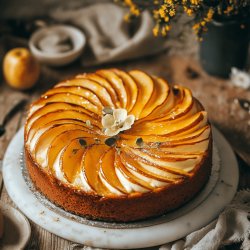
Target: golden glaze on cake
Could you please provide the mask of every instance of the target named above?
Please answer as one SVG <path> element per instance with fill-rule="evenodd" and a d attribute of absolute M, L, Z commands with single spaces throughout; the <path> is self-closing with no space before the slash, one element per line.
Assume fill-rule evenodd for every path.
<path fill-rule="evenodd" d="M 26 161 L 30 175 L 36 186 L 51 200 L 67 210 L 83 215 L 99 219 L 119 221 L 129 221 L 142 219 L 162 214 L 181 205 L 194 196 L 205 184 L 210 174 L 211 168 L 211 129 L 207 119 L 207 114 L 188 89 L 177 85 L 171 88 L 166 81 L 158 77 L 150 76 L 142 71 L 134 70 L 127 73 L 116 69 L 110 70 L 100 70 L 95 73 L 78 75 L 73 79 L 59 83 L 52 89 L 48 91 L 36 102 L 31 105 L 25 128 L 25 143 Z M 115 109 L 121 108 L 125 109 L 137 118 L 131 128 L 118 134 L 114 144 L 109 145 L 101 123 L 104 107 Z"/>

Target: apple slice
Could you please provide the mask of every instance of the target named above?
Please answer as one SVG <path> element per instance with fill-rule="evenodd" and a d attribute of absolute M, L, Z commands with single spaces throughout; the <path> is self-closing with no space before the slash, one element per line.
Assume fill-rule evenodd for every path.
<path fill-rule="evenodd" d="M 165 179 L 166 182 L 175 183 L 180 181 L 188 177 L 185 175 L 180 174 L 175 172 L 169 171 L 168 169 L 160 167 L 156 165 L 152 165 L 145 161 L 140 161 L 141 168 L 144 169 L 141 171 L 147 172 L 159 178 L 160 177 L 164 179 Z"/>
<path fill-rule="evenodd" d="M 100 160 L 105 153 L 111 148 L 105 145 L 92 145 L 86 152 L 86 153 L 82 159 L 82 164 L 81 162 L 82 170 L 90 187 L 98 193 L 96 194 L 103 195 L 111 195 L 112 193 L 107 187 L 103 185 L 99 177 L 100 165 Z"/>
<path fill-rule="evenodd" d="M 167 99 L 168 95 L 168 90 L 169 88 L 166 82 L 162 81 L 159 81 L 154 78 L 153 77 L 154 83 L 154 85 L 153 92 L 150 99 L 149 100 L 145 106 L 141 114 L 141 117 L 145 117 L 149 115 L 153 110 L 162 104 Z"/>
<path fill-rule="evenodd" d="M 114 165 L 115 155 L 116 153 L 114 148 L 112 148 L 109 150 L 103 155 L 99 164 L 100 164 L 100 168 L 99 175 L 100 176 L 103 183 L 111 192 L 121 194 L 127 193 L 126 190 L 121 184 L 116 174 Z"/>
<path fill-rule="evenodd" d="M 209 133 L 207 132 L 208 133 L 204 133 L 199 136 L 192 138 L 187 139 L 187 138 L 184 140 L 174 140 L 170 142 L 172 143 L 167 142 L 163 142 L 161 145 L 161 147 L 176 147 L 182 145 L 192 145 L 203 141 L 208 139 L 209 137 Z"/>
<path fill-rule="evenodd" d="M 59 121 L 56 123 L 60 124 L 61 123 L 60 120 L 70 120 L 80 122 L 82 122 L 83 126 L 86 125 L 86 120 L 90 120 L 93 127 L 101 128 L 101 125 L 99 121 L 94 119 L 86 114 L 75 110 L 57 110 L 55 111 L 44 114 L 34 121 L 32 125 L 31 124 L 31 129 L 37 129 L 50 122 L 54 122 Z"/>
<path fill-rule="evenodd" d="M 195 167 L 199 162 L 201 157 L 199 155 L 197 158 L 193 158 L 181 160 L 175 161 L 172 159 L 165 160 L 160 158 L 153 157 L 147 154 L 142 151 L 130 148 L 129 150 L 127 147 L 125 152 L 129 154 L 130 156 L 139 161 L 143 161 L 153 166 L 159 167 L 170 172 L 186 176 L 190 175 L 185 171 L 191 167 Z"/>
<path fill-rule="evenodd" d="M 124 86 L 126 90 L 127 94 L 127 104 L 126 108 L 128 112 L 130 112 L 135 104 L 137 99 L 138 91 L 137 86 L 134 81 L 131 77 L 130 75 L 123 71 L 116 69 L 112 69 L 112 70 L 117 76 L 121 78 L 124 84 Z"/>
<path fill-rule="evenodd" d="M 57 156 L 58 156 L 59 152 L 73 140 L 82 138 L 83 139 L 86 141 L 87 145 L 90 144 L 94 143 L 93 138 L 95 136 L 81 129 L 72 129 L 64 131 L 63 132 L 55 136 L 49 146 L 47 156 L 48 166 L 52 169 Z M 92 138 L 92 140 L 89 139 Z"/>
<path fill-rule="evenodd" d="M 69 183 L 73 183 L 75 179 L 79 174 L 81 170 L 81 160 L 86 152 L 85 148 L 81 146 L 78 139 L 75 139 L 66 147 L 65 148 L 60 159 L 60 165 L 66 179 Z"/>
<path fill-rule="evenodd" d="M 168 90 L 166 92 L 167 96 L 162 104 L 157 107 L 147 116 L 137 121 L 138 124 L 146 121 L 150 121 L 158 119 L 163 117 L 174 107 L 175 101 L 175 97 L 171 88 L 170 89 L 167 82 L 164 79 L 156 77 L 153 77 L 153 78 L 155 82 L 157 81 L 159 85 L 166 85 L 168 88 Z"/>
<path fill-rule="evenodd" d="M 190 90 L 188 89 L 179 87 L 179 92 L 183 93 L 182 94 L 182 98 L 180 98 L 178 103 L 173 107 L 171 111 L 166 114 L 167 115 L 163 117 L 155 120 L 157 122 L 161 122 L 175 119 L 182 119 L 189 115 L 193 115 L 194 114 L 198 111 L 195 103 L 194 103 L 192 95 Z"/>
<path fill-rule="evenodd" d="M 131 150 L 127 150 L 126 153 L 128 154 L 139 162 L 143 162 L 147 164 L 157 168 L 164 171 L 175 174 L 185 176 L 189 176 L 188 170 L 189 172 L 190 167 L 194 168 L 199 161 L 196 159 L 188 159 L 181 161 L 176 162 L 172 161 L 167 161 L 157 158 L 151 156 L 141 152 L 132 152 Z"/>
<path fill-rule="evenodd" d="M 83 97 L 88 100 L 93 104 L 102 109 L 103 107 L 103 106 L 100 100 L 97 96 L 96 94 L 86 88 L 79 86 L 65 86 L 63 87 L 59 87 L 53 88 L 48 91 L 43 95 L 47 97 L 58 93 L 63 93 L 67 95 L 73 94 L 82 96 Z"/>
<path fill-rule="evenodd" d="M 95 81 L 85 78 L 77 78 L 70 80 L 70 82 L 63 82 L 56 85 L 56 88 L 64 86 L 73 86 L 82 87 L 87 89 L 93 92 L 101 101 L 104 107 L 105 106 L 114 107 L 114 103 L 112 101 L 111 97 L 106 89 L 102 85 Z"/>
<path fill-rule="evenodd" d="M 95 73 L 98 75 L 99 75 L 107 80 L 112 86 L 116 93 L 118 97 L 118 99 L 120 103 L 121 108 L 126 108 L 127 104 L 127 94 L 125 89 L 124 84 L 121 78 L 118 77 L 115 73 L 110 70 L 99 70 Z"/>
<path fill-rule="evenodd" d="M 205 115 L 203 116 L 202 120 L 198 122 L 198 123 L 193 126 L 188 127 L 183 130 L 177 131 L 177 133 L 169 135 L 168 134 L 168 138 L 172 139 L 176 139 L 177 140 L 181 138 L 185 138 L 192 133 L 201 129 L 208 126 L 207 113 L 204 111 L 200 111 L 203 112 L 204 112 Z"/>
<path fill-rule="evenodd" d="M 170 138 L 172 141 L 179 142 L 183 141 L 182 142 L 187 140 L 196 138 L 201 137 L 204 139 L 210 138 L 208 137 L 211 136 L 211 129 L 209 125 L 205 125 L 207 126 L 202 126 L 200 129 L 197 125 L 197 130 L 189 131 L 189 133 L 181 133 L 177 135 Z"/>
<path fill-rule="evenodd" d="M 149 147 L 154 148 L 158 146 L 156 145 L 162 145 L 164 142 L 169 144 L 170 145 L 174 145 L 180 143 L 186 142 L 190 140 L 194 139 L 195 142 L 200 141 L 209 138 L 210 134 L 211 134 L 211 130 L 209 125 L 200 128 L 196 126 L 197 130 L 193 130 L 188 133 L 179 133 L 179 134 L 166 137 L 167 136 L 149 135 L 138 136 L 126 134 L 124 133 L 120 135 L 120 137 L 122 141 L 122 145 L 126 145 L 132 147 L 138 147 L 137 143 L 135 142 L 139 139 L 137 138 L 142 138 L 143 143 L 147 145 Z"/>
<path fill-rule="evenodd" d="M 86 130 L 82 124 L 83 123 L 78 122 L 78 121 L 76 122 L 72 120 L 66 120 L 62 119 L 61 121 L 60 119 L 60 123 L 59 125 L 58 121 L 52 121 L 44 125 L 43 127 L 36 129 L 29 130 L 25 135 L 25 139 L 30 150 L 34 150 L 33 149 L 38 138 L 45 132 L 49 129 L 53 127 L 58 126 L 64 124 L 79 125 L 81 128 Z"/>
<path fill-rule="evenodd" d="M 40 109 L 39 109 L 27 118 L 27 124 L 26 122 L 27 130 L 29 130 L 32 124 L 38 119 L 42 116 L 48 114 L 46 113 L 55 112 L 57 111 L 60 112 L 63 110 L 70 110 L 78 112 L 87 114 L 90 117 L 94 116 L 93 117 L 94 120 L 100 120 L 101 118 L 95 114 L 93 112 L 92 114 L 88 111 L 86 109 L 82 108 L 79 106 L 74 105 L 61 102 L 57 102 L 59 103 L 49 103 L 44 106 Z"/>
<path fill-rule="evenodd" d="M 81 128 L 80 126 L 69 124 L 64 124 L 66 125 L 56 126 L 52 127 L 48 129 L 42 134 L 38 137 L 34 138 L 33 141 L 31 141 L 32 146 L 31 149 L 32 154 L 38 163 L 43 167 L 47 167 L 47 152 L 50 145 L 54 137 L 68 129 L 72 129 Z"/>
<path fill-rule="evenodd" d="M 137 143 L 136 143 L 139 138 L 141 138 L 143 142 L 143 143 L 156 142 L 160 142 L 164 141 L 165 142 L 167 140 L 166 137 L 160 136 L 149 135 L 139 136 L 131 134 L 121 133 L 120 135 L 121 141 L 121 145 L 124 145 L 132 147 L 138 147 Z"/>
<path fill-rule="evenodd" d="M 210 134 L 210 128 L 208 127 L 202 127 L 204 128 L 200 129 L 194 133 L 187 135 L 183 138 L 176 138 L 173 136 L 170 138 L 166 138 L 165 136 L 166 140 L 164 142 L 163 139 L 160 143 L 156 142 L 151 142 L 143 141 L 146 147 L 144 148 L 157 148 L 160 144 L 161 149 L 163 147 L 169 147 L 167 148 L 175 147 L 179 145 L 193 145 L 193 144 L 201 142 L 209 138 Z"/>
<path fill-rule="evenodd" d="M 73 121 L 82 122 L 82 127 L 84 127 L 89 130 L 94 130 L 98 133 L 100 133 L 100 131 L 97 127 L 101 126 L 97 121 L 90 119 L 90 117 L 83 113 L 73 111 L 69 110 L 63 110 L 61 111 L 57 111 L 48 113 L 42 116 L 33 123 L 30 129 L 27 134 L 27 143 L 29 144 L 35 133 L 36 133 L 42 128 L 44 129 L 44 125 L 48 124 L 48 126 L 52 126 L 57 124 L 61 124 L 65 123 L 65 120 L 69 120 L 70 124 L 75 122 Z M 93 128 L 88 127 L 87 123 L 86 125 L 86 120 L 91 120 Z"/>
<path fill-rule="evenodd" d="M 149 183 L 146 182 L 132 174 L 122 163 L 120 157 L 121 156 L 116 155 L 115 160 L 115 166 L 117 175 L 120 181 L 123 185 L 127 192 L 129 192 L 129 193 L 138 191 L 141 192 L 145 192 L 152 189 L 152 188 Z"/>
<path fill-rule="evenodd" d="M 136 161 L 126 153 L 124 151 L 121 155 L 121 160 L 122 162 L 127 168 L 139 173 L 144 176 L 151 179 L 162 182 L 169 183 L 173 182 L 173 177 L 177 176 L 176 175 L 170 174 L 166 175 L 164 171 L 164 175 L 162 175 L 162 171 L 160 174 L 157 174 L 157 171 L 149 171 L 145 168 L 143 167 L 139 161 Z"/>
<path fill-rule="evenodd" d="M 74 105 L 77 105 L 87 110 L 92 113 L 94 113 L 98 115 L 100 115 L 102 111 L 102 109 L 94 105 L 89 101 L 81 96 L 73 94 L 69 95 L 63 93 L 59 93 L 46 97 L 48 96 L 42 96 L 44 97 L 38 100 L 40 101 L 34 104 L 36 105 L 32 105 L 30 109 L 30 114 L 31 114 L 42 107 L 49 103 L 55 103 L 62 102 Z"/>
<path fill-rule="evenodd" d="M 207 139 L 194 143 L 185 143 L 178 145 L 170 147 L 166 145 L 162 145 L 162 149 L 163 149 L 169 152 L 187 154 L 202 154 L 207 151 L 209 143 L 209 139 Z"/>
<path fill-rule="evenodd" d="M 137 70 L 132 70 L 134 71 L 130 71 L 129 74 L 134 80 L 137 86 L 138 91 L 138 95 L 137 100 L 131 112 L 137 119 L 140 118 L 141 118 L 141 114 L 145 106 L 148 102 L 150 99 L 153 92 L 154 83 L 151 77 L 145 73 L 141 71 Z"/>
<path fill-rule="evenodd" d="M 117 107 L 121 107 L 120 104 L 119 100 L 114 88 L 111 85 L 106 79 L 94 73 L 89 73 L 87 74 L 79 75 L 75 78 L 80 78 L 89 79 L 96 82 L 105 88 L 108 92 L 111 97 L 112 101 L 117 109 Z"/>
<path fill-rule="evenodd" d="M 142 135 L 153 135 L 153 134 L 169 136 L 169 135 L 176 134 L 182 131 L 186 130 L 191 127 L 194 126 L 203 120 L 207 120 L 207 113 L 203 111 L 200 112 L 195 114 L 189 117 L 184 120 L 176 120 L 159 123 L 155 122 L 146 122 L 142 124 L 134 124 L 134 125 L 130 130 L 126 131 L 127 134 Z"/>

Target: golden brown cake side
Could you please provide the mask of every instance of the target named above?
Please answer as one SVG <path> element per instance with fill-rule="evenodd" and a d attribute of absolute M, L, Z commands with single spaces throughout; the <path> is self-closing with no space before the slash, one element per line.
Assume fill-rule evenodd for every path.
<path fill-rule="evenodd" d="M 25 127 L 25 149 L 26 161 L 31 178 L 38 189 L 53 202 L 67 210 L 88 217 L 110 221 L 132 221 L 157 216 L 180 206 L 192 198 L 204 186 L 208 179 L 211 171 L 212 151 L 212 143 L 211 128 L 207 119 L 207 113 L 199 102 L 194 98 L 189 90 L 178 85 L 171 87 L 162 79 L 137 70 L 126 72 L 115 69 L 109 70 L 100 70 L 95 73 L 79 75 L 75 78 L 60 83 L 46 93 L 37 101 L 31 105 Z"/>
<path fill-rule="evenodd" d="M 196 173 L 193 177 L 175 185 L 172 185 L 167 188 L 160 188 L 148 193 L 135 193 L 129 196 L 119 197 L 110 197 L 106 198 L 99 196 L 86 194 L 86 193 L 77 191 L 63 184 L 52 176 L 50 176 L 35 164 L 32 160 L 27 150 L 25 156 L 26 162 L 30 176 L 36 186 L 48 199 L 68 211 L 94 219 L 109 221 L 123 222 L 127 222 L 149 218 L 158 216 L 177 208 L 184 204 L 197 194 L 207 182 L 211 172 L 212 160 L 212 155 L 211 146 L 210 146 L 207 154 L 203 161 L 197 169 Z"/>

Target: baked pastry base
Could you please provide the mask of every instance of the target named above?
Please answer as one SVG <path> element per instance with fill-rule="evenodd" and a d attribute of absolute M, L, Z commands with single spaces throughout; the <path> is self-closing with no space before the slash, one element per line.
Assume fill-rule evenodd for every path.
<path fill-rule="evenodd" d="M 153 192 L 141 193 L 134 193 L 129 195 L 108 197 L 103 197 L 77 190 L 62 183 L 53 176 L 48 174 L 39 166 L 33 161 L 28 151 L 25 148 L 25 158 L 28 170 L 31 178 L 37 188 L 41 192 L 51 201 L 57 205 L 70 212 L 93 219 L 98 220 L 118 222 L 128 222 L 145 219 L 162 215 L 183 205 L 197 194 L 207 182 L 211 173 L 212 161 L 212 141 L 211 139 L 207 155 L 205 155 L 202 162 L 196 168 L 192 177 L 185 179 L 179 183 L 173 184 L 163 188 L 156 188 Z"/>

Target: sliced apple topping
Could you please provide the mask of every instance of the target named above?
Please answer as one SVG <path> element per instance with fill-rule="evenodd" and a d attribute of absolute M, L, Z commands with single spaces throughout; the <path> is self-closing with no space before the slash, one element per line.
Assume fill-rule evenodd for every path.
<path fill-rule="evenodd" d="M 46 92 L 39 100 L 32 104 L 29 111 L 25 129 L 25 135 L 26 147 L 33 159 L 43 168 L 59 180 L 76 189 L 102 196 L 122 196 L 138 192 L 142 193 L 147 192 L 181 182 L 191 177 L 207 156 L 208 148 L 211 143 L 211 128 L 208 122 L 207 115 L 202 106 L 193 96 L 189 89 L 176 85 L 172 87 L 163 79 L 150 75 L 138 70 L 134 70 L 127 73 L 117 69 L 99 70 L 95 73 L 82 74 L 73 79 L 61 82 L 52 89 Z"/>
<path fill-rule="evenodd" d="M 142 71 L 134 70 L 135 71 L 130 71 L 129 73 L 135 81 L 136 84 L 138 89 L 138 95 L 137 100 L 131 112 L 136 118 L 137 119 L 141 117 L 141 114 L 145 106 L 148 102 L 150 99 L 153 92 L 154 84 L 152 78 Z"/>
<path fill-rule="evenodd" d="M 74 123 L 74 122 L 78 123 L 80 122 L 82 126 L 88 128 L 86 129 L 91 129 L 85 122 L 91 119 L 93 123 L 94 124 L 91 125 L 95 127 L 91 128 L 96 130 L 94 131 L 98 131 L 101 126 L 96 120 L 92 120 L 89 116 L 83 113 L 74 111 L 75 110 L 56 110 L 58 111 L 51 112 L 44 115 L 40 117 L 32 124 L 30 129 L 27 134 L 27 137 L 28 145 L 35 134 L 39 134 L 40 132 L 38 131 L 46 129 L 44 128 L 60 124 L 69 123 Z"/>
<path fill-rule="evenodd" d="M 178 175 L 175 175 L 162 170 L 160 170 L 152 166 L 147 168 L 143 162 L 139 161 L 138 160 L 137 158 L 135 159 L 128 154 L 124 152 L 123 152 L 120 157 L 123 164 L 128 168 L 134 171 L 135 172 L 139 173 L 139 174 L 151 179 L 151 181 L 158 181 L 161 183 L 169 183 L 173 182 L 173 177 L 180 178 Z"/>
<path fill-rule="evenodd" d="M 158 134 L 159 135 L 167 135 L 176 134 L 185 130 L 201 122 L 202 120 L 207 119 L 207 113 L 203 111 L 200 112 L 195 114 L 189 117 L 184 120 L 176 120 L 168 121 L 160 123 L 156 122 L 147 122 L 139 124 L 135 124 L 128 132 L 129 134 L 148 135 Z"/>
<path fill-rule="evenodd" d="M 184 114 L 185 116 L 193 107 L 193 113 L 192 111 L 191 115 L 195 113 L 196 110 L 194 105 L 192 96 L 190 90 L 178 86 L 178 89 L 179 93 L 182 93 L 180 98 L 174 97 L 179 101 L 175 101 L 176 103 L 176 105 L 170 110 L 166 114 L 164 117 L 157 119 L 156 117 L 156 121 L 159 122 L 176 119 L 180 117 L 184 118 Z"/>
<path fill-rule="evenodd" d="M 154 81 L 154 82 L 158 82 L 159 85 L 165 85 L 167 86 L 166 97 L 163 103 L 158 106 L 148 115 L 138 120 L 137 121 L 138 124 L 146 121 L 150 121 L 164 117 L 174 106 L 175 102 L 175 98 L 173 93 L 172 88 L 170 88 L 167 82 L 161 78 L 153 77 Z M 161 95 L 164 94 L 163 92 Z"/>
<path fill-rule="evenodd" d="M 47 130 L 39 137 L 34 140 L 34 148 L 32 148 L 33 153 L 34 151 L 35 157 L 36 159 L 39 164 L 44 167 L 48 166 L 47 157 L 47 153 L 49 148 L 48 145 L 51 145 L 52 142 L 55 137 L 63 132 L 68 130 L 70 129 L 74 130 L 75 129 L 81 129 L 81 126 L 72 124 L 63 124 L 65 125 L 60 125 L 53 127 L 52 127 Z M 85 134 L 87 134 L 86 131 Z"/>
<path fill-rule="evenodd" d="M 81 170 L 81 160 L 84 154 L 85 154 L 86 148 L 81 146 L 79 142 L 79 139 L 74 139 L 63 151 L 62 156 L 60 159 L 60 165 L 65 175 L 65 177 L 69 183 L 73 183 L 73 182 Z"/>
<path fill-rule="evenodd" d="M 120 181 L 128 193 L 135 192 L 145 192 L 151 189 L 151 188 L 150 184 L 143 180 L 138 178 L 129 171 L 122 163 L 120 157 L 116 156 L 114 164 L 115 164 L 116 173 Z"/>
<path fill-rule="evenodd" d="M 128 111 L 129 112 L 131 111 L 136 102 L 138 94 L 138 89 L 136 84 L 132 78 L 129 74 L 123 71 L 116 69 L 112 69 L 112 71 L 120 77 L 123 82 L 125 89 L 127 93 L 127 104 L 126 108 Z"/>
<path fill-rule="evenodd" d="M 139 160 L 139 161 L 143 161 L 148 163 L 151 165 L 156 165 L 165 169 L 170 172 L 175 172 L 181 174 L 186 175 L 186 169 L 189 169 L 190 166 L 194 166 L 194 168 L 199 161 L 201 157 L 202 156 L 199 156 L 187 158 L 182 159 L 174 158 L 174 156 L 171 158 L 162 159 L 162 158 L 152 156 L 146 153 L 141 150 L 135 149 L 129 148 L 131 149 L 126 149 L 126 151 L 130 156 L 135 158 Z"/>
<path fill-rule="evenodd" d="M 136 142 L 138 138 L 142 138 L 143 142 L 149 147 L 154 149 L 158 147 L 158 145 L 162 145 L 164 144 L 171 145 L 175 145 L 187 142 L 197 142 L 209 138 L 211 131 L 210 127 L 207 125 L 208 126 L 203 126 L 199 128 L 200 124 L 193 127 L 197 129 L 196 130 L 190 129 L 184 131 L 177 134 L 167 136 L 161 135 L 144 135 L 140 137 L 138 136 L 127 134 L 120 134 L 121 142 L 122 140 L 122 145 L 126 145 L 131 147 L 135 147 L 138 146 Z"/>
<path fill-rule="evenodd" d="M 120 102 L 118 99 L 118 97 L 115 90 L 111 84 L 104 78 L 94 73 L 87 73 L 89 74 L 84 74 L 84 76 L 80 75 L 76 77 L 78 78 L 82 78 L 89 79 L 98 83 L 106 89 L 111 97 L 112 101 L 113 102 L 115 107 L 121 107 Z"/>
<path fill-rule="evenodd" d="M 168 85 L 163 81 L 158 81 L 158 80 L 153 78 L 154 84 L 153 92 L 151 96 L 151 97 L 145 106 L 141 114 L 141 118 L 148 116 L 153 110 L 162 104 L 167 99 L 168 95 Z"/>
<path fill-rule="evenodd" d="M 92 143 L 96 143 L 95 140 L 91 134 L 86 131 L 85 131 L 82 129 L 75 129 L 71 128 L 70 130 L 66 130 L 59 134 L 54 136 L 54 138 L 50 144 L 48 149 L 47 158 L 48 162 L 48 166 L 52 169 L 57 156 L 62 149 L 69 144 L 72 140 L 77 139 L 84 139 L 87 143 L 87 145 L 91 145 Z M 79 143 L 81 142 L 80 140 Z"/>
<path fill-rule="evenodd" d="M 47 97 L 55 94 L 56 93 L 63 93 L 69 96 L 70 95 L 72 94 L 79 95 L 88 100 L 93 104 L 100 108 L 103 108 L 103 105 L 98 96 L 88 89 L 81 86 L 63 86 L 65 87 L 60 87 L 54 88 L 46 92 L 45 95 Z"/>
<path fill-rule="evenodd" d="M 64 93 L 59 93 L 49 96 L 43 96 L 43 97 L 39 103 L 31 107 L 31 113 L 35 112 L 35 111 L 44 106 L 48 103 L 55 103 L 62 102 L 80 106 L 92 113 L 98 114 L 100 115 L 102 109 L 96 106 L 90 102 L 90 101 L 83 97 L 79 95 L 72 94 L 68 95 Z"/>
<path fill-rule="evenodd" d="M 81 163 L 81 167 L 85 176 L 86 180 L 93 190 L 99 194 L 105 195 L 109 195 L 113 193 L 104 185 L 100 179 L 99 175 L 100 163 L 102 156 L 110 149 L 108 146 L 104 145 L 94 145 L 89 148 L 88 149 L 82 159 Z"/>
<path fill-rule="evenodd" d="M 81 113 L 86 113 L 84 114 L 88 115 L 89 119 L 99 120 L 98 118 L 99 116 L 93 113 L 91 113 L 85 109 L 77 105 L 68 104 L 63 102 L 60 102 L 56 103 L 49 103 L 40 109 L 39 109 L 27 118 L 27 126 L 28 130 L 29 130 L 31 126 L 36 120 L 45 115 L 48 113 L 55 112 L 60 112 L 65 110 L 70 110 Z"/>
<path fill-rule="evenodd" d="M 96 74 L 101 76 L 107 80 L 111 85 L 115 91 L 122 108 L 126 108 L 127 104 L 127 93 L 125 89 L 124 84 L 121 78 L 118 77 L 115 73 L 110 70 L 98 70 L 96 73 Z"/>
<path fill-rule="evenodd" d="M 104 185 L 113 192 L 116 193 L 126 193 L 126 190 L 120 182 L 116 174 L 115 169 L 114 163 L 115 159 L 115 151 L 113 148 L 104 153 L 100 161 L 100 168 L 99 175 Z"/>
<path fill-rule="evenodd" d="M 63 82 L 57 85 L 56 84 L 56 88 L 64 86 L 73 86 L 82 87 L 91 91 L 100 99 L 104 107 L 105 106 L 109 106 L 113 107 L 114 105 L 108 92 L 104 87 L 97 82 L 87 79 L 83 78 L 85 79 L 74 79 L 69 82 Z"/>

